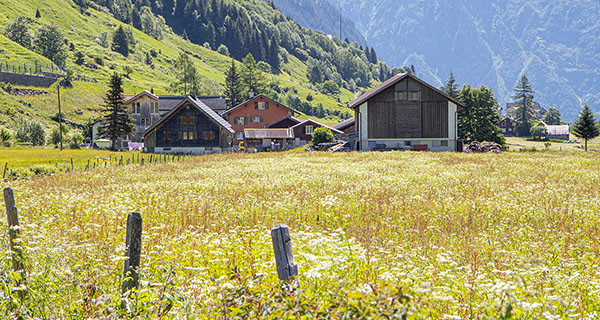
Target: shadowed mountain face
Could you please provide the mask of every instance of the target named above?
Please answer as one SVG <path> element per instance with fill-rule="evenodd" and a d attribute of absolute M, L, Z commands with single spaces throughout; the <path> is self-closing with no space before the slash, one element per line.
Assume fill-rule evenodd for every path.
<path fill-rule="evenodd" d="M 588 103 L 596 112 L 600 111 L 600 2 L 593 0 L 556 1 L 550 0 L 501 0 L 483 1 L 461 0 L 340 0 L 346 9 L 345 14 L 354 21 L 381 58 L 392 65 L 414 65 L 418 76 L 438 86 L 442 85 L 450 71 L 454 71 L 458 81 L 476 86 L 484 85 L 493 88 L 501 106 L 511 101 L 513 89 L 521 75 L 525 74 L 532 83 L 537 101 L 546 107 L 553 106 L 560 109 L 566 121 L 574 121 L 582 104 Z"/>
<path fill-rule="evenodd" d="M 340 12 L 337 6 L 339 0 L 271 0 L 281 12 L 290 17 L 302 26 L 331 35 L 340 37 Z M 352 20 L 345 16 L 342 19 L 342 40 L 347 38 L 352 42 L 357 42 L 364 47 L 367 43 L 363 35 L 356 26 Z"/>

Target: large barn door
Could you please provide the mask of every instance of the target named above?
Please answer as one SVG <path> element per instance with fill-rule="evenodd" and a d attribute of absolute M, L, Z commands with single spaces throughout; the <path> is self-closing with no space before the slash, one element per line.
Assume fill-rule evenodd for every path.
<path fill-rule="evenodd" d="M 413 103 L 405 103 L 398 104 L 396 105 L 395 120 L 395 138 L 421 138 L 422 126 L 421 104 L 417 102 Z"/>

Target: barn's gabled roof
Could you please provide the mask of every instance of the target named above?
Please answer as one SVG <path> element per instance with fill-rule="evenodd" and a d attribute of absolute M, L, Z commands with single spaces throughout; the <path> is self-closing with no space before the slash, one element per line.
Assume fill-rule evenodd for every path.
<path fill-rule="evenodd" d="M 396 75 L 385 81 L 371 90 L 362 95 L 350 103 L 348 107 L 353 108 L 358 107 L 371 98 L 406 78 L 410 78 L 429 88 L 442 95 L 446 98 L 454 103 L 458 106 L 463 107 L 463 103 L 456 99 L 447 95 L 446 93 L 411 74 L 407 73 L 402 73 Z"/>
<path fill-rule="evenodd" d="M 292 129 L 311 123 L 318 126 L 325 127 L 331 130 L 333 133 L 338 134 L 343 134 L 343 132 L 339 130 L 334 128 L 318 122 L 314 120 L 310 119 L 308 119 L 290 128 Z"/>
<path fill-rule="evenodd" d="M 218 125 L 230 133 L 235 135 L 235 132 L 229 123 L 220 116 L 203 102 L 199 99 L 195 99 L 188 95 L 185 99 L 181 100 L 179 104 L 167 113 L 158 121 L 151 126 L 145 131 L 144 135 L 148 135 L 150 133 L 163 123 L 170 119 L 174 113 L 175 113 L 188 101 L 195 107 L 203 113 L 210 119 L 211 119 Z"/>
<path fill-rule="evenodd" d="M 230 113 L 235 110 L 243 107 L 247 105 L 251 102 L 259 98 L 263 98 L 270 101 L 275 104 L 282 107 L 287 109 L 293 113 L 291 114 L 299 113 L 299 112 L 284 105 L 274 100 L 269 98 L 263 94 L 259 94 L 259 95 L 253 97 L 253 98 L 249 99 L 230 109 L 224 112 L 223 115 L 229 114 Z"/>

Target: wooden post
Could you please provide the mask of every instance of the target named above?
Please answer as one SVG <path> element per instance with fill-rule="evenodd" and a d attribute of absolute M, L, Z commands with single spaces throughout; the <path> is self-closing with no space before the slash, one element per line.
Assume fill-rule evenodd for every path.
<path fill-rule="evenodd" d="M 4 167 L 3 178 L 4 179 L 5 179 L 7 171 L 7 167 L 8 163 L 6 162 Z"/>
<path fill-rule="evenodd" d="M 141 161 L 141 165 L 144 165 L 144 158 L 142 157 Z"/>
<path fill-rule="evenodd" d="M 90 166 L 90 161 L 89 158 L 86 166 L 86 170 L 88 170 Z"/>
<path fill-rule="evenodd" d="M 288 226 L 281 224 L 275 226 L 271 231 L 273 245 L 278 276 L 280 280 L 287 281 L 292 277 L 298 274 L 298 268 L 293 256 L 291 240 Z"/>
<path fill-rule="evenodd" d="M 142 218 L 140 213 L 130 212 L 127 219 L 126 244 L 126 259 L 124 263 L 123 274 L 122 292 L 126 293 L 132 289 L 138 287 L 138 269 L 140 265 L 140 258 L 142 243 Z"/>
<path fill-rule="evenodd" d="M 75 170 L 74 169 L 73 158 L 71 158 L 71 171 Z"/>
<path fill-rule="evenodd" d="M 153 154 L 152 156 L 151 154 L 149 163 L 152 163 L 153 158 Z"/>
<path fill-rule="evenodd" d="M 13 271 L 20 273 L 23 279 L 24 279 L 23 250 L 22 246 L 17 239 L 19 238 L 20 234 L 17 207 L 16 209 L 14 198 L 14 193 L 12 188 L 6 187 L 4 190 L 4 204 L 5 202 L 9 231 L 9 243 L 11 251 Z"/>

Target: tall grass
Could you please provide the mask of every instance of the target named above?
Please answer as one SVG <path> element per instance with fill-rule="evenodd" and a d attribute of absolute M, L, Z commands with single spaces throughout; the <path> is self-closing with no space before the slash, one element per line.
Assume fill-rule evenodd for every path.
<path fill-rule="evenodd" d="M 597 318 L 600 307 L 600 263 L 598 230 L 600 201 L 600 163 L 596 155 L 550 153 L 479 155 L 396 152 L 389 153 L 212 155 L 164 165 L 132 166 L 11 182 L 19 206 L 28 272 L 29 296 L 23 305 L 9 288 L 14 284 L 8 259 L 2 260 L 0 306 L 7 315 L 28 314 L 40 317 L 96 317 L 120 313 L 138 317 L 259 318 L 297 317 L 316 318 L 368 318 L 397 317 L 445 319 L 528 319 Z M 126 215 L 131 211 L 141 212 L 144 222 L 141 289 L 129 299 L 129 310 L 119 309 Z M 288 286 L 278 283 L 269 235 L 270 228 L 280 222 L 290 226 L 294 252 L 301 271 L 296 281 Z M 1 254 L 7 256 L 5 238 Z"/>

